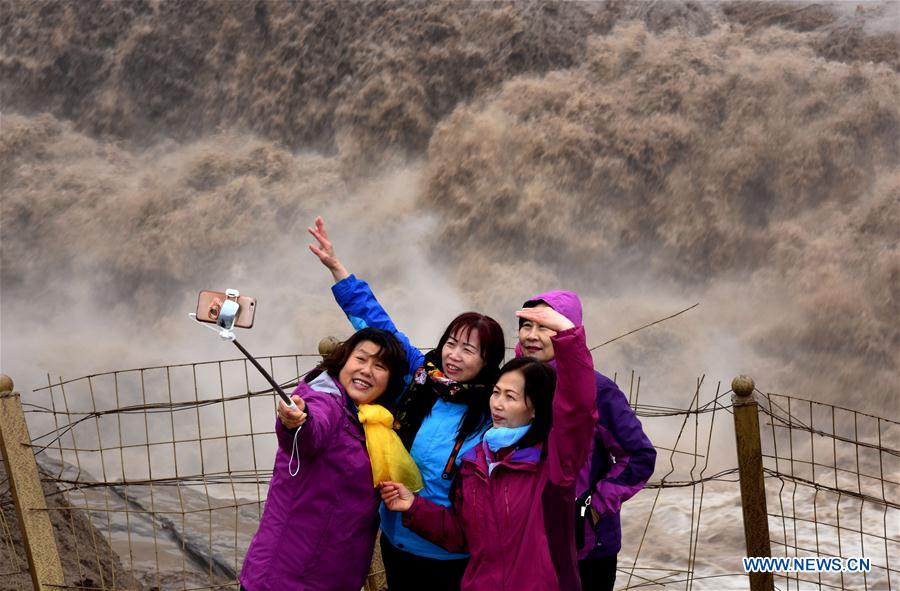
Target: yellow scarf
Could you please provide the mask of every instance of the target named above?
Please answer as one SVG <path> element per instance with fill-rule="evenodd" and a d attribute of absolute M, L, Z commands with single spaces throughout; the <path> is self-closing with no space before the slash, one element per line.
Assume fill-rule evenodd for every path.
<path fill-rule="evenodd" d="M 376 487 L 379 482 L 388 480 L 403 483 L 412 493 L 423 489 L 422 477 L 415 463 L 403 445 L 398 435 L 393 429 L 394 419 L 391 413 L 379 404 L 361 404 L 358 408 L 358 418 L 364 429 L 367 449 L 371 463 L 374 483 Z"/>

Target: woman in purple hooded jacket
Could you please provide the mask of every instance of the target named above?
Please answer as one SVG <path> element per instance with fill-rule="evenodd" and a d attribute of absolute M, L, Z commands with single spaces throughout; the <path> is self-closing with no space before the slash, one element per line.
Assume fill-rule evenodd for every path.
<path fill-rule="evenodd" d="M 393 424 L 389 413 L 374 403 L 385 393 L 393 397 L 403 388 L 407 362 L 404 349 L 391 333 L 370 327 L 355 333 L 300 382 L 292 397 L 298 409 L 290 410 L 280 401 L 276 426 L 278 449 L 261 522 L 247 552 L 239 577 L 242 591 L 358 591 L 362 587 L 371 561 L 378 524 L 379 493 L 375 487 L 373 472 L 395 472 L 396 465 L 373 452 L 373 448 L 387 450 L 383 444 L 366 446 L 370 435 L 383 442 L 377 431 L 383 421 Z M 400 452 L 406 454 L 397 438 Z"/>
<path fill-rule="evenodd" d="M 621 548 L 620 510 L 622 503 L 641 490 L 654 471 L 656 452 L 625 396 L 611 379 L 595 371 L 596 402 L 599 418 L 594 428 L 592 450 L 589 460 L 582 467 L 576 482 L 576 492 L 579 508 L 576 520 L 576 542 L 579 548 L 578 561 L 583 591 L 612 591 L 616 575 L 617 554 Z M 554 365 L 555 351 L 548 329 L 526 319 L 520 319 L 516 353 Z M 576 294 L 565 291 L 552 291 L 537 295 L 524 303 L 523 308 L 550 307 L 579 325 L 582 321 L 582 305 Z"/>

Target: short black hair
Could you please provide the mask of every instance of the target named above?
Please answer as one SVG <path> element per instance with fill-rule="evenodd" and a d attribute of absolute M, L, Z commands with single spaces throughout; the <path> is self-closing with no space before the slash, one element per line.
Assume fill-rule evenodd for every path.
<path fill-rule="evenodd" d="M 387 399 L 393 401 L 400 393 L 405 385 L 405 379 L 409 366 L 404 348 L 396 337 L 389 332 L 377 328 L 367 327 L 356 332 L 348 339 L 339 344 L 321 363 L 318 367 L 324 370 L 337 381 L 340 373 L 353 351 L 360 342 L 369 341 L 380 348 L 376 356 L 388 369 L 389 375 L 388 384 L 384 394 L 391 394 Z"/>
<path fill-rule="evenodd" d="M 548 303 L 541 299 L 527 300 L 522 306 L 523 309 L 532 308 L 536 307 L 542 304 L 552 308 Z M 518 320 L 518 326 L 520 330 L 526 321 L 531 321 L 520 317 Z"/>
<path fill-rule="evenodd" d="M 552 402 L 556 385 L 556 373 L 553 367 L 546 363 L 527 357 L 518 357 L 506 363 L 500 370 L 500 376 L 512 371 L 518 371 L 522 373 L 525 381 L 524 392 L 526 399 L 531 401 L 535 414 L 530 428 L 517 444 L 519 448 L 530 447 L 546 441 L 552 426 Z"/>

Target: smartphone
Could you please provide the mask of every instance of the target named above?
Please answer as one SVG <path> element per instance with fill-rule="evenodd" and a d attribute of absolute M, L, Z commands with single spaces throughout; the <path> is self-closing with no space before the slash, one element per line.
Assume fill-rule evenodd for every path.
<path fill-rule="evenodd" d="M 230 298 L 223 292 L 204 290 L 199 293 L 198 302 L 196 312 L 196 320 L 216 324 L 223 302 Z M 242 328 L 251 328 L 253 325 L 257 299 L 245 296 L 240 296 L 235 299 L 239 305 L 239 309 L 238 314 L 235 320 L 235 326 Z"/>

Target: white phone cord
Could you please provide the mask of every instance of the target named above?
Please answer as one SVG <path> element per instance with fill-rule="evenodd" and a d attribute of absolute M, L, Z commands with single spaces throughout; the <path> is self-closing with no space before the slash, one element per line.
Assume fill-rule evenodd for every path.
<path fill-rule="evenodd" d="M 293 437 L 292 450 L 288 468 L 291 477 L 295 477 L 299 473 L 300 463 L 299 455 L 297 438 L 302 427 L 300 424 L 297 428 Z M 294 461 L 295 455 L 297 460 L 297 465 L 296 470 L 293 470 L 292 467 Z"/>

